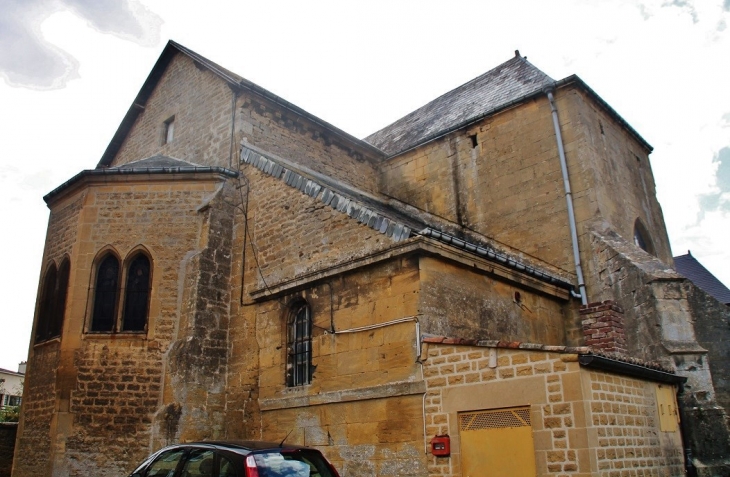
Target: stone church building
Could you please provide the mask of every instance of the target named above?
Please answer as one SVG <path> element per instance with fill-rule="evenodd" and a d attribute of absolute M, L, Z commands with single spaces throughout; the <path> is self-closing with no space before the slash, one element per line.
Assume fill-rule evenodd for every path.
<path fill-rule="evenodd" d="M 652 147 L 578 76 L 555 81 L 518 55 L 364 139 L 358 139 L 173 41 L 168 43 L 96 167 L 81 172 L 45 196 L 50 212 L 12 476 L 124 476 L 146 455 L 169 443 L 211 439 L 286 441 L 320 448 L 344 476 L 459 476 L 490 475 L 591 476 L 730 475 L 727 417 L 730 383 L 718 366 L 728 361 L 727 351 L 702 342 L 728 336 L 729 310 L 676 272 L 648 158 Z"/>

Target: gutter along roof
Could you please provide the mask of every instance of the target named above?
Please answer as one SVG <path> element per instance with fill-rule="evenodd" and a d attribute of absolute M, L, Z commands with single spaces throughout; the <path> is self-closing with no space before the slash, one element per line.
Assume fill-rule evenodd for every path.
<path fill-rule="evenodd" d="M 519 259 L 510 256 L 485 243 L 476 243 L 439 231 L 431 224 L 424 220 L 396 210 L 383 200 L 318 173 L 300 167 L 295 162 L 280 157 L 244 142 L 241 147 L 240 163 L 250 165 L 313 198 L 317 199 L 341 213 L 345 213 L 358 222 L 387 236 L 397 242 L 416 236 L 427 237 L 493 262 L 562 289 L 571 290 L 575 287 L 572 283 L 539 268 L 522 263 Z"/>

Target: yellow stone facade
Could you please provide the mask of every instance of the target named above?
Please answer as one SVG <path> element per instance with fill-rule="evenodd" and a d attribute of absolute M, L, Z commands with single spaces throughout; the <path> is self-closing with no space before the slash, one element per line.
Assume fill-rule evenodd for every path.
<path fill-rule="evenodd" d="M 458 413 L 528 406 L 537 475 L 683 475 L 682 433 L 657 431 L 657 387 L 675 387 L 684 379 L 669 370 L 683 371 L 697 390 L 712 389 L 706 360 L 687 333 L 671 336 L 671 343 L 683 343 L 681 364 L 661 348 L 661 335 L 649 347 L 641 335 L 628 337 L 628 354 L 642 359 L 618 361 L 647 373 L 643 378 L 580 365 L 580 356 L 594 356 L 585 343 L 580 302 L 573 296 L 576 282 L 566 205 L 549 102 L 542 92 L 392 157 L 176 44 L 170 42 L 96 168 L 80 174 L 45 197 L 51 211 L 38 296 L 42 297 L 45 272 L 67 258 L 71 265 L 63 325 L 60 336 L 32 341 L 13 477 L 123 475 L 148 454 L 168 443 L 210 439 L 261 439 L 317 446 L 344 476 L 462 476 Z M 671 256 L 647 158 L 650 148 L 598 97 L 578 81 L 557 83 L 555 91 L 575 201 L 575 210 L 589 296 L 600 302 L 621 296 L 627 331 L 655 311 L 649 303 L 675 275 L 657 283 L 649 265 L 637 271 L 636 260 L 671 266 Z M 103 254 L 114 254 L 122 263 L 140 250 L 150 258 L 152 272 L 146 328 L 140 332 L 91 333 L 95 279 Z M 293 382 L 292 325 L 298 305 L 305 304 L 311 317 L 307 380 Z M 652 296 L 638 305 L 615 291 L 617 273 L 624 273 Z M 632 245 L 637 218 L 651 237 L 654 257 Z M 444 433 L 451 437 L 451 457 L 433 457 L 429 440 Z M 655 381 L 657 368 L 670 377 L 670 384 Z M 165 126 L 174 121 L 174 139 L 165 137 Z M 39 306 L 35 327 L 44 319 Z"/>

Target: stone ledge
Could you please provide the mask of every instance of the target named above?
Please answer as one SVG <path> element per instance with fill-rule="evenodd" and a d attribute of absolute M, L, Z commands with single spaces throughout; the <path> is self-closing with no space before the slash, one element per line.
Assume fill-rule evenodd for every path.
<path fill-rule="evenodd" d="M 259 406 L 261 411 L 268 411 L 282 409 L 295 408 L 334 403 L 349 402 L 391 397 L 422 394 L 427 390 L 424 381 L 416 382 L 400 382 L 357 389 L 352 389 L 319 393 L 312 395 L 307 395 L 277 398 L 259 399 Z"/>

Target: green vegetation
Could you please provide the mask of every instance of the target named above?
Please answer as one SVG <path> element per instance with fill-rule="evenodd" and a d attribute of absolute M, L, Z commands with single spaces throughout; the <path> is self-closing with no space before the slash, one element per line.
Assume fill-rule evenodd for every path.
<path fill-rule="evenodd" d="M 19 422 L 20 407 L 18 406 L 5 406 L 0 409 L 0 422 Z"/>

